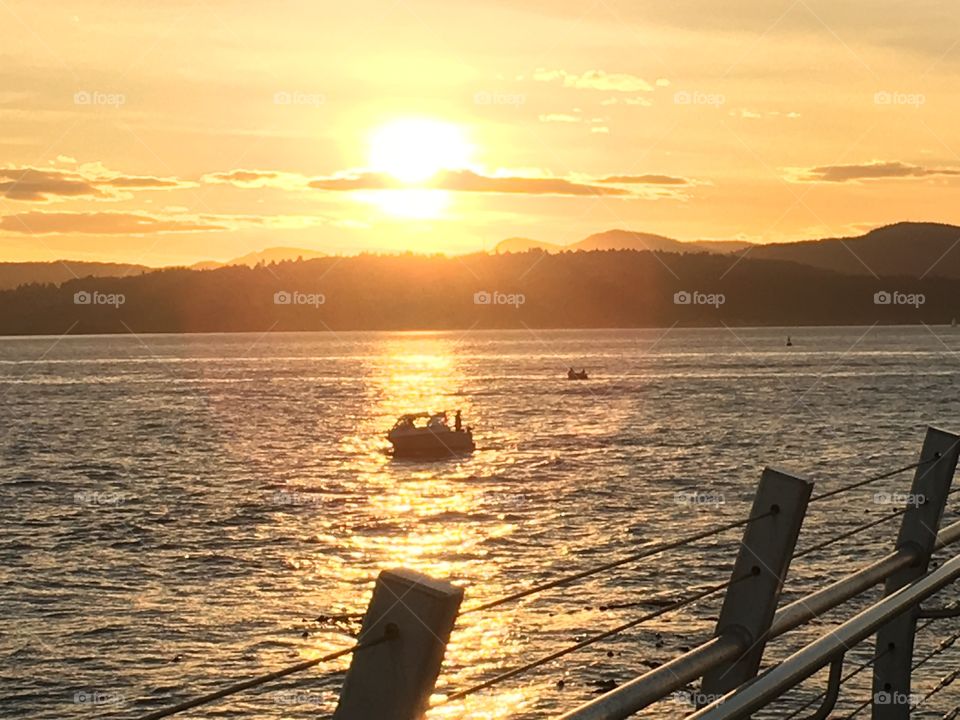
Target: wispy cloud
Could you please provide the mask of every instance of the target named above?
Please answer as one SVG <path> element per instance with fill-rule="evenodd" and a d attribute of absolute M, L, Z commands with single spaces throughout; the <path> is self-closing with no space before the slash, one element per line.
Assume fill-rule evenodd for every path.
<path fill-rule="evenodd" d="M 799 182 L 822 182 L 839 183 L 866 180 L 913 178 L 925 178 L 941 176 L 960 176 L 960 168 L 948 167 L 928 167 L 899 162 L 883 162 L 875 161 L 865 164 L 835 165 L 806 168 L 791 168 L 788 174 L 789 179 Z"/>
<path fill-rule="evenodd" d="M 541 69 L 534 71 L 533 79 L 542 82 L 550 82 L 561 81 L 564 86 L 574 88 L 631 93 L 640 92 L 653 92 L 654 86 L 642 78 L 628 73 L 609 73 L 602 70 L 588 70 L 580 74 L 569 73 L 563 70 Z M 662 82 L 657 80 L 658 85 Z"/>
<path fill-rule="evenodd" d="M 687 178 L 653 174 L 645 174 L 643 175 L 616 175 L 603 178 L 598 182 L 613 184 L 631 184 L 654 185 L 689 185 L 693 183 Z"/>
<path fill-rule="evenodd" d="M 160 217 L 139 213 L 105 212 L 51 212 L 36 211 L 0 216 L 0 230 L 28 234 L 70 234 L 74 233 L 106 235 L 115 234 L 125 234 L 129 235 L 224 230 L 226 226 L 198 220 Z"/>
<path fill-rule="evenodd" d="M 597 195 L 626 196 L 631 193 L 627 190 L 585 182 L 579 182 L 557 177 L 499 176 L 488 176 L 469 170 L 450 170 L 439 173 L 423 185 L 427 188 L 457 192 L 580 196 Z M 409 189 L 407 185 L 386 174 L 366 172 L 357 175 L 315 179 L 308 183 L 310 187 L 321 190 L 338 191 Z"/>
<path fill-rule="evenodd" d="M 140 190 L 164 190 L 189 187 L 195 183 L 174 178 L 128 175 L 110 172 L 96 164 L 75 169 L 49 169 L 26 166 L 9 166 L 0 168 L 0 194 L 12 200 L 36 202 L 45 202 L 57 199 L 85 198 L 115 199 L 121 196 L 121 191 Z"/>

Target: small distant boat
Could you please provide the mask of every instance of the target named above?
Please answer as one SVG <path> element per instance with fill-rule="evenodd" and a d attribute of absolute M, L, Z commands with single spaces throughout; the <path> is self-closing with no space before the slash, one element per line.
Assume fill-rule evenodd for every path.
<path fill-rule="evenodd" d="M 789 347 L 793 346 L 793 344 L 790 336 L 787 336 L 786 342 L 786 346 Z"/>
<path fill-rule="evenodd" d="M 567 380 L 584 380 L 588 379 L 588 375 L 585 369 L 581 369 L 581 371 L 577 372 L 573 368 L 569 368 L 567 375 Z"/>
<path fill-rule="evenodd" d="M 444 457 L 472 452 L 475 448 L 471 428 L 462 428 L 460 421 L 460 414 L 458 410 L 455 428 L 451 429 L 447 423 L 446 412 L 434 413 L 421 412 L 402 415 L 387 434 L 387 438 L 393 446 L 393 457 Z M 417 420 L 427 419 L 426 425 L 418 425 Z"/>

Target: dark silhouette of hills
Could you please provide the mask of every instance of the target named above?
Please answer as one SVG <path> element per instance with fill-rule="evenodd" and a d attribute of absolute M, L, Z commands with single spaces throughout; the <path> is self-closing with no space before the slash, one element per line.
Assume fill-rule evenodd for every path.
<path fill-rule="evenodd" d="M 190 265 L 191 269 L 213 269 L 235 265 L 242 265 L 253 267 L 261 263 L 272 263 L 302 259 L 312 259 L 325 256 L 320 252 L 301 248 L 283 247 L 273 247 L 258 251 L 252 252 L 225 262 L 209 261 L 203 261 Z"/>
<path fill-rule="evenodd" d="M 34 284 L 0 292 L 0 334 L 111 333 L 346 330 L 633 327 L 854 324 L 947 323 L 960 313 L 960 279 L 929 276 L 923 280 L 901 276 L 846 275 L 793 262 L 711 254 L 599 251 L 552 254 L 534 250 L 526 253 L 453 257 L 405 255 L 326 258 L 258 266 L 232 266 L 214 270 L 166 269 L 120 278 L 90 278 L 55 284 Z M 876 293 L 897 293 L 902 302 L 875 303 Z M 923 303 L 908 304 L 909 298 L 923 293 Z"/>
<path fill-rule="evenodd" d="M 97 277 L 119 277 L 138 274 L 156 269 L 144 265 L 66 260 L 60 260 L 51 262 L 28 262 L 0 263 L 0 290 L 12 288 L 31 283 L 60 283 L 74 278 Z M 319 252 L 300 248 L 275 247 L 249 253 L 226 262 L 204 261 L 190 265 L 191 269 L 207 270 L 236 265 L 243 265 L 253 267 L 261 263 L 279 262 L 299 259 L 311 259 L 325 256 Z"/>
<path fill-rule="evenodd" d="M 722 253 L 737 251 L 750 247 L 751 243 L 739 241 L 682 241 L 656 234 L 618 229 L 614 229 L 591 235 L 581 241 L 567 245 L 563 245 L 524 238 L 510 238 L 498 243 L 495 249 L 496 253 L 523 252 L 532 249 L 539 249 L 548 252 L 576 251 L 581 250 L 645 250 L 683 253 L 704 251 Z"/>
<path fill-rule="evenodd" d="M 960 278 L 960 246 L 960 227 L 945 224 L 902 222 L 873 230 L 861 236 L 753 246 L 746 251 L 750 258 L 788 260 L 816 267 L 854 275 L 881 275 L 900 274 L 914 277 L 937 276 Z"/>
<path fill-rule="evenodd" d="M 54 261 L 52 262 L 26 262 L 0 263 L 0 290 L 14 288 L 25 283 L 61 283 L 79 277 L 115 277 L 141 273 L 153 269 L 143 265 L 77 261 Z"/>

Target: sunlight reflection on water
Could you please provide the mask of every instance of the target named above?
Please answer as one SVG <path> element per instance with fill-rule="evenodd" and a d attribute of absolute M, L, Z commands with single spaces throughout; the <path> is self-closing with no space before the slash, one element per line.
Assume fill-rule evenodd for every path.
<path fill-rule="evenodd" d="M 124 700 L 110 711 L 127 719 L 181 697 L 343 647 L 357 627 L 318 619 L 329 614 L 363 612 L 378 570 L 403 566 L 463 585 L 468 607 L 560 573 L 609 560 L 642 542 L 680 535 L 743 516 L 764 463 L 797 468 L 828 485 L 914 458 L 926 423 L 958 428 L 957 364 L 926 330 L 878 328 L 853 353 L 849 349 L 863 329 L 793 330 L 796 352 L 784 352 L 781 331 L 656 331 L 277 335 L 251 349 L 248 336 L 150 336 L 145 349 L 131 338 L 67 338 L 43 359 L 44 339 L 0 341 L 4 439 L 0 500 L 21 514 L 3 520 L 0 613 L 16 620 L 0 642 L 9 659 L 0 679 L 15 691 L 0 700 L 2 715 L 51 719 L 77 712 L 74 693 L 88 687 L 112 690 Z M 737 546 L 735 534 L 524 601 L 462 618 L 451 639 L 435 699 L 634 617 L 649 608 L 602 611 L 599 607 L 662 593 L 680 598 L 693 587 L 725 580 Z M 709 636 L 719 603 L 714 600 L 673 614 L 484 693 L 432 710 L 432 719 L 545 718 L 591 698 L 603 683 L 626 680 Z M 471 456 L 437 462 L 392 460 L 383 434 L 402 412 L 458 409 L 475 429 L 479 447 Z M 273 691 L 252 692 L 191 717 L 244 716 L 280 720 L 332 709 L 343 675 L 315 672 L 277 685 L 298 692 L 296 704 L 278 702 Z M 792 569 L 787 592 L 801 592 L 890 547 L 891 531 L 880 528 L 840 554 L 805 558 Z M 856 504 L 838 503 L 810 515 L 802 538 L 810 544 L 877 513 L 865 491 Z M 724 501 L 708 508 L 677 505 L 677 492 L 715 492 Z M 678 717 L 690 708 L 674 698 L 649 711 L 646 717 Z M 797 632 L 769 652 L 774 659 L 813 635 Z M 570 364 L 591 370 L 589 383 L 568 383 L 563 375 Z M 77 493 L 98 493 L 117 502 L 76 502 Z M 960 335 L 944 338 L 960 350 Z"/>

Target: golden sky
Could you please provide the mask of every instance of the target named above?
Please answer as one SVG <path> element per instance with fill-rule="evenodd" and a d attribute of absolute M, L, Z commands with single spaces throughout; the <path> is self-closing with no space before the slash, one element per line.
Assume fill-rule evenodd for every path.
<path fill-rule="evenodd" d="M 0 0 L 0 260 L 88 259 L 163 265 L 227 259 L 276 245 L 335 253 L 407 250 L 456 253 L 491 248 L 500 240 L 517 235 L 564 244 L 616 226 L 684 239 L 741 239 L 763 242 L 849 234 L 903 219 L 960 223 L 960 3 L 945 0 L 743 0 L 726 4 L 710 0 L 478 0 L 246 1 Z"/>

